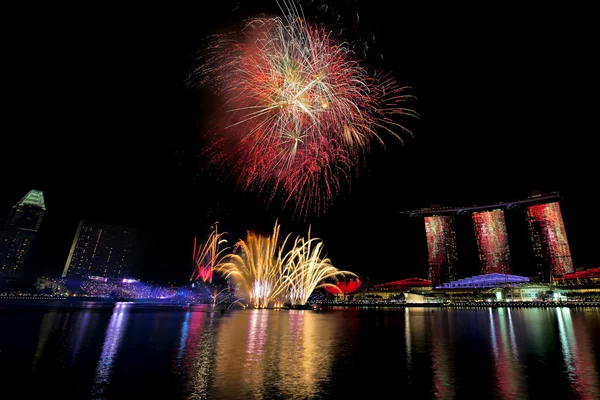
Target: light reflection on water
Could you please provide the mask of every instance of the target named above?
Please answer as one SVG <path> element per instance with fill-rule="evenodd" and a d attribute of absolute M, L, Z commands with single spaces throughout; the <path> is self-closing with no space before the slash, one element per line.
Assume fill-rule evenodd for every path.
<path fill-rule="evenodd" d="M 111 310 L 103 306 L 71 310 L 48 310 L 32 315 L 30 325 L 15 324 L 10 315 L 0 314 L 0 323 L 16 326 L 9 337 L 14 342 L 29 332 L 28 343 L 18 343 L 18 349 L 29 348 L 28 354 L 0 352 L 0 364 L 14 366 L 20 361 L 24 369 L 12 367 L 2 372 L 5 383 L 16 377 L 48 385 L 67 376 L 77 375 L 77 398 L 147 398 L 230 399 L 294 399 L 359 396 L 376 397 L 386 393 L 418 394 L 419 398 L 448 399 L 475 395 L 480 398 L 600 398 L 598 356 L 600 349 L 600 313 L 595 309 L 499 309 L 453 310 L 415 308 L 380 310 L 343 309 L 323 312 L 295 310 L 252 310 L 215 313 L 210 309 L 148 309 L 136 304 L 117 303 Z M 67 398 L 71 386 L 61 388 Z M 167 384 L 169 393 L 160 392 Z"/>
<path fill-rule="evenodd" d="M 94 398 L 104 398 L 102 396 L 105 386 L 109 383 L 111 371 L 113 367 L 114 360 L 119 349 L 122 337 L 126 327 L 128 313 L 127 312 L 129 304 L 121 302 L 115 304 L 104 339 L 104 343 L 97 367 L 93 391 Z"/>
<path fill-rule="evenodd" d="M 80 352 L 86 336 L 90 331 L 93 327 L 91 321 L 91 311 L 87 309 L 77 315 L 74 329 L 71 330 L 71 334 L 69 338 L 69 342 L 73 344 L 71 354 L 71 363 L 74 364 L 75 363 Z"/>
<path fill-rule="evenodd" d="M 54 324 L 59 313 L 55 310 L 50 310 L 43 316 L 40 327 L 39 332 L 36 348 L 33 358 L 32 363 L 32 370 L 35 370 L 38 363 L 44 351 L 47 342 L 50 336 L 55 328 Z"/>
<path fill-rule="evenodd" d="M 489 317 L 492 347 L 496 371 L 495 376 L 495 391 L 500 399 L 513 399 L 517 398 L 524 399 L 528 398 L 526 389 L 523 383 L 524 372 L 519 362 L 519 351 L 514 336 L 511 310 L 502 308 L 495 310 L 495 314 L 490 307 L 489 312 Z"/>
<path fill-rule="evenodd" d="M 433 393 L 435 399 L 451 399 L 455 398 L 455 386 L 453 346 L 448 335 L 440 335 L 440 332 L 451 330 L 452 320 L 450 313 L 441 313 L 437 312 L 434 323 L 430 325 L 430 335 L 433 337 L 431 354 L 433 373 Z"/>
<path fill-rule="evenodd" d="M 337 343 L 338 332 L 327 317 L 313 312 L 295 310 L 287 311 L 250 310 L 226 318 L 221 324 L 218 332 L 215 373 L 215 397 L 248 398 L 268 398 L 274 395 L 284 398 L 308 398 L 320 392 L 320 383 L 327 381 L 332 359 L 332 353 Z"/>
<path fill-rule="evenodd" d="M 592 348 L 592 344 L 584 322 L 579 319 L 574 327 L 570 308 L 557 308 L 556 311 L 559 329 L 559 333 L 565 365 L 568 377 L 573 387 L 579 398 L 584 399 L 599 399 L 600 397 L 598 368 Z"/>

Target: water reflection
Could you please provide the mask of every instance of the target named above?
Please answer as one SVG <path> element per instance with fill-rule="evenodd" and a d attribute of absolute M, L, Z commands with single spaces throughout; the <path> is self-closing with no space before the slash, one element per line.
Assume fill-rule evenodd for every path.
<path fill-rule="evenodd" d="M 177 351 L 175 359 L 176 370 L 183 374 L 185 378 L 183 389 L 184 398 L 195 399 L 204 399 L 209 397 L 209 391 L 211 382 L 214 363 L 216 341 L 214 325 L 215 323 L 215 317 L 213 313 L 206 310 L 200 310 L 196 308 L 187 312 L 182 323 Z"/>
<path fill-rule="evenodd" d="M 133 312 L 134 305 L 118 304 L 108 313 L 86 310 L 41 310 L 18 314 L 0 313 L 0 325 L 9 324 L 14 330 L 9 337 L 15 344 L 0 353 L 3 382 L 28 381 L 36 391 L 70 376 L 73 384 L 63 385 L 61 391 L 65 398 L 111 397 L 117 395 L 126 398 L 148 397 L 197 399 L 210 398 L 269 399 L 378 397 L 379 393 L 397 390 L 408 398 L 457 398 L 475 395 L 479 398 L 600 398 L 598 362 L 600 315 L 597 310 L 549 309 L 434 310 L 417 308 L 389 310 L 344 309 L 319 313 L 299 310 L 259 310 L 227 312 L 223 315 L 198 309 L 168 314 L 164 310 Z M 156 327 L 153 340 L 138 340 Z M 22 349 L 29 350 L 24 358 Z"/>
<path fill-rule="evenodd" d="M 527 392 L 523 380 L 523 370 L 519 362 L 519 357 L 510 309 L 499 308 L 495 314 L 490 307 L 489 311 L 490 333 L 492 348 L 495 364 L 495 390 L 499 397 L 507 399 L 522 398 L 527 398 Z"/>
<path fill-rule="evenodd" d="M 323 315 L 307 311 L 293 310 L 284 312 L 269 310 L 252 310 L 244 312 L 239 312 L 223 321 L 219 328 L 214 382 L 215 398 L 268 398 L 279 397 L 289 399 L 297 398 L 302 399 L 319 397 L 322 390 L 321 384 L 329 379 L 335 351 L 339 351 L 340 329 L 336 328 L 345 321 L 338 315 Z"/>
<path fill-rule="evenodd" d="M 212 375 L 216 343 L 216 339 L 213 326 L 214 322 L 214 313 L 209 314 L 202 312 L 197 312 L 198 316 L 193 319 L 192 327 L 200 325 L 201 321 L 206 318 L 204 325 L 200 328 L 201 334 L 194 345 L 194 358 L 192 372 L 191 386 L 192 390 L 190 399 L 204 399 L 208 397 Z"/>
<path fill-rule="evenodd" d="M 195 352 L 204 329 L 204 325 L 206 314 L 205 312 L 197 311 L 187 311 L 181 330 L 179 341 L 179 346 L 177 356 L 177 366 L 186 368 L 192 365 L 195 359 Z"/>
<path fill-rule="evenodd" d="M 410 307 L 406 307 L 404 312 L 405 332 L 404 331 L 405 337 L 406 365 L 407 377 L 408 383 L 412 382 L 411 372 L 412 370 L 412 350 L 411 331 L 412 333 L 411 327 L 410 320 L 411 322 L 410 313 Z"/>
<path fill-rule="evenodd" d="M 90 324 L 91 311 L 88 307 L 85 311 L 78 313 L 75 320 L 74 325 L 71 329 L 71 332 L 69 340 L 72 344 L 71 357 L 71 362 L 73 365 L 76 361 L 88 332 L 93 331 L 93 324 L 91 327 Z"/>
<path fill-rule="evenodd" d="M 557 308 L 556 311 L 559 329 L 559 335 L 567 374 L 572 387 L 580 399 L 596 399 L 600 398 L 600 392 L 598 378 L 598 374 L 594 352 L 590 338 L 587 331 L 588 327 L 580 315 L 574 327 L 570 308 Z"/>
<path fill-rule="evenodd" d="M 433 373 L 433 394 L 436 399 L 450 399 L 455 398 L 455 378 L 454 363 L 453 344 L 450 339 L 450 332 L 452 332 L 452 322 L 447 312 L 437 312 L 434 317 L 434 323 L 429 325 L 431 330 L 430 335 L 432 338 L 432 347 L 431 354 Z"/>
<path fill-rule="evenodd" d="M 96 370 L 95 383 L 93 393 L 96 397 L 100 396 L 109 382 L 111 371 L 113 367 L 114 360 L 119 348 L 126 325 L 127 319 L 127 313 L 129 304 L 120 302 L 115 304 L 106 332 L 103 346 L 99 361 Z"/>
<path fill-rule="evenodd" d="M 48 340 L 51 335 L 55 329 L 55 324 L 58 313 L 55 309 L 51 311 L 46 313 L 42 318 L 38 339 L 35 352 L 33 357 L 32 364 L 32 369 L 34 372 L 43 353 Z"/>
<path fill-rule="evenodd" d="M 321 316 L 311 312 L 301 311 L 294 311 L 289 314 L 289 323 L 290 329 L 288 338 L 282 338 L 285 346 L 279 357 L 278 373 L 281 378 L 279 387 L 285 398 L 313 398 L 321 390 L 319 383 L 330 375 L 330 371 L 333 360 L 333 349 L 336 345 L 336 333 L 334 327 L 327 329 L 319 325 Z"/>
<path fill-rule="evenodd" d="M 180 341 L 179 348 L 177 356 L 177 360 L 178 366 L 183 356 L 189 329 L 189 322 L 191 311 L 188 310 L 185 316 L 184 323 L 183 321 L 180 336 Z"/>

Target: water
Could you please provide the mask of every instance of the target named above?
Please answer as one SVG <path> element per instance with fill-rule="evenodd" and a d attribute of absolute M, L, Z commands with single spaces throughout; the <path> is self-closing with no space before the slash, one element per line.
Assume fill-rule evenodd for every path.
<path fill-rule="evenodd" d="M 141 399 L 146 398 L 183 399 L 299 399 L 376 397 L 385 396 L 427 399 L 477 398 L 536 399 L 560 398 L 600 399 L 600 309 L 458 309 L 452 310 L 420 308 L 400 309 L 337 309 L 323 312 L 276 310 L 231 311 L 223 315 L 202 307 L 191 309 L 118 303 L 113 305 L 92 304 L 76 309 L 0 309 L 0 380 L 3 398 Z"/>

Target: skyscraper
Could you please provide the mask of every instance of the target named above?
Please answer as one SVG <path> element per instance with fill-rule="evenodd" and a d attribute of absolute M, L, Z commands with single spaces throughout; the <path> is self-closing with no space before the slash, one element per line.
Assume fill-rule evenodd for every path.
<path fill-rule="evenodd" d="M 5 224 L 5 229 L 0 232 L 0 277 L 4 278 L 15 279 L 20 277 L 23 271 L 24 266 L 31 253 L 31 250 L 46 209 L 44 199 L 43 192 L 36 190 L 30 190 L 12 209 Z"/>
<path fill-rule="evenodd" d="M 10 229 L 16 229 L 26 231 L 37 232 L 39 228 L 46 209 L 45 205 L 43 192 L 36 190 L 30 190 L 12 209 L 5 224 L 5 228 Z"/>
<path fill-rule="evenodd" d="M 138 232 L 134 229 L 86 221 L 80 221 L 68 258 L 61 277 L 74 276 L 98 276 L 110 278 L 128 278 L 132 272 L 135 240 Z"/>
<path fill-rule="evenodd" d="M 454 268 L 457 260 L 456 237 L 454 226 L 453 216 L 449 215 L 443 216 L 436 215 L 425 217 L 425 227 L 427 242 L 429 269 L 429 279 L 434 286 L 444 282 L 453 280 L 455 276 Z"/>
<path fill-rule="evenodd" d="M 481 274 L 497 273 L 510 274 L 512 270 L 511 265 L 511 257 L 509 248 L 507 231 L 505 222 L 504 211 L 500 209 L 495 209 L 490 211 L 474 212 L 472 216 L 473 220 L 481 265 Z"/>
<path fill-rule="evenodd" d="M 533 250 L 540 273 L 547 282 L 550 274 L 556 277 L 573 272 L 573 263 L 560 207 L 558 202 L 549 202 L 551 203 L 538 204 L 527 207 L 527 219 L 533 244 Z"/>

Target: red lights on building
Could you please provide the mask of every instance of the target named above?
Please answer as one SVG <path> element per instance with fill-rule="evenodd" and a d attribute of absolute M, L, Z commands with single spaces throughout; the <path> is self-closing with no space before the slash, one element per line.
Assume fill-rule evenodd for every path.
<path fill-rule="evenodd" d="M 513 261 L 509 244 L 505 212 L 513 213 L 517 218 L 519 212 L 524 218 L 520 222 L 514 219 L 508 223 L 515 224 L 516 233 L 526 220 L 529 228 L 533 253 L 535 257 L 540 280 L 546 282 L 574 272 L 573 262 L 559 203 L 561 196 L 557 193 L 542 194 L 537 192 L 525 199 L 479 206 L 475 205 L 464 207 L 441 207 L 436 204 L 426 208 L 403 212 L 404 215 L 424 218 L 428 253 L 429 278 L 435 286 L 455 280 L 458 265 L 468 264 L 469 261 L 459 263 L 457 253 L 457 244 L 456 223 L 461 224 L 461 216 L 469 215 L 473 224 L 482 274 L 511 274 Z M 532 265 L 532 260 L 523 252 L 524 257 L 515 260 L 518 265 Z M 518 240 L 514 244 L 520 249 L 527 245 Z"/>
<path fill-rule="evenodd" d="M 414 287 L 428 287 L 432 286 L 432 282 L 433 281 L 419 278 L 409 278 L 407 279 L 399 280 L 386 283 L 382 284 L 374 285 L 374 289 L 385 290 L 407 290 Z"/>
<path fill-rule="evenodd" d="M 429 216 L 425 217 L 425 226 L 427 242 L 429 269 L 429 278 L 434 284 L 438 285 L 443 281 L 454 279 L 454 266 L 457 260 L 456 241 L 456 234 L 454 228 L 453 216 L 435 216 Z"/>
<path fill-rule="evenodd" d="M 504 214 L 504 210 L 497 209 L 489 211 L 481 212 L 476 212 L 472 214 L 481 265 L 481 273 L 484 274 L 496 273 L 511 274 L 511 258 Z"/>
<path fill-rule="evenodd" d="M 329 293 L 336 295 L 348 295 L 353 293 L 357 291 L 361 286 L 362 282 L 359 278 L 354 280 L 346 281 L 338 281 L 335 285 L 331 286 L 325 286 L 324 289 Z"/>
<path fill-rule="evenodd" d="M 573 273 L 573 263 L 561 212 L 560 207 L 558 202 L 533 205 L 527 208 L 527 216 L 535 255 L 541 268 L 545 263 L 549 264 L 550 273 L 555 277 Z"/>
<path fill-rule="evenodd" d="M 568 273 L 560 277 L 554 278 L 555 281 L 561 281 L 582 280 L 586 280 L 591 279 L 596 280 L 600 280 L 600 267 L 595 268 L 591 268 L 587 270 L 583 271 L 579 271 L 571 273 Z"/>

